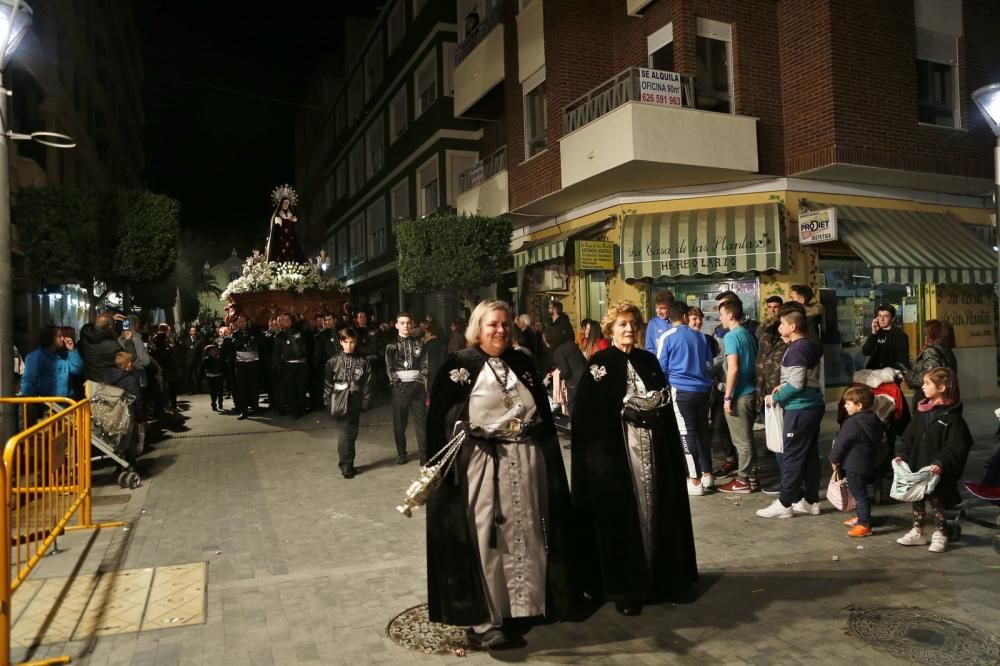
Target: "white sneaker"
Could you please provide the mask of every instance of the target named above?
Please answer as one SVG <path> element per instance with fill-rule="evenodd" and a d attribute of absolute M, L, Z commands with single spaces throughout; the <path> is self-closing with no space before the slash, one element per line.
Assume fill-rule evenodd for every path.
<path fill-rule="evenodd" d="M 703 475 L 701 481 L 702 487 L 706 490 L 712 489 L 714 486 L 715 480 L 713 475 L 709 474 L 710 475 Z"/>
<path fill-rule="evenodd" d="M 689 478 L 687 484 L 688 496 L 700 496 L 704 494 L 704 487 L 700 484 L 695 484 L 692 479 Z"/>
<path fill-rule="evenodd" d="M 790 506 L 793 512 L 812 515 L 820 515 L 821 511 L 819 502 L 813 503 L 809 503 L 804 498 Z"/>
<path fill-rule="evenodd" d="M 906 535 L 897 539 L 898 544 L 906 546 L 913 546 L 926 545 L 928 541 L 926 534 L 916 528 L 912 528 Z"/>
<path fill-rule="evenodd" d="M 944 533 L 936 530 L 931 537 L 931 542 L 928 551 L 936 553 L 941 553 L 945 552 L 948 540 Z"/>
<path fill-rule="evenodd" d="M 756 516 L 767 518 L 791 518 L 794 514 L 791 507 L 785 507 L 777 498 L 773 503 L 762 509 L 756 511 Z"/>

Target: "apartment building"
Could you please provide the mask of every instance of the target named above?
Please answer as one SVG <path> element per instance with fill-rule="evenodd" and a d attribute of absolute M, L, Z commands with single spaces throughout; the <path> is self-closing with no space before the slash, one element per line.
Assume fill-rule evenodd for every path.
<path fill-rule="evenodd" d="M 78 145 L 70 150 L 47 147 L 32 141 L 10 141 L 11 188 L 16 203 L 16 191 L 29 186 L 66 185 L 89 187 L 141 187 L 145 165 L 141 129 L 143 121 L 142 89 L 143 68 L 134 15 L 130 3 L 116 3 L 112 12 L 103 3 L 69 3 L 58 0 L 31 0 L 33 23 L 5 71 L 4 86 L 13 92 L 9 102 L 11 129 L 16 132 L 53 131 L 71 136 Z M 13 264 L 15 284 L 15 339 L 27 346 L 29 333 L 47 322 L 78 327 L 88 318 L 86 291 L 75 285 L 46 285 L 44 289 L 24 275 L 17 226 L 12 229 Z"/>
<path fill-rule="evenodd" d="M 519 310 L 541 317 L 549 300 L 561 299 L 572 319 L 601 318 L 609 301 L 628 297 L 652 311 L 651 295 L 663 287 L 708 312 L 706 331 L 714 319 L 714 295 L 727 288 L 739 292 L 750 315 L 756 317 L 770 294 L 787 296 L 791 284 L 812 284 L 828 313 L 823 337 L 827 386 L 844 386 L 864 359 L 859 348 L 878 303 L 896 304 L 915 355 L 926 319 L 943 318 L 955 325 L 963 387 L 971 395 L 994 394 L 997 375 L 977 371 L 996 366 L 994 285 L 997 273 L 991 217 L 992 135 L 970 101 L 973 89 L 1000 80 L 1000 44 L 992 37 L 1000 6 L 983 0 L 907 0 L 891 3 L 834 0 L 456 0 L 459 26 L 454 115 L 485 122 L 476 163 L 460 178 L 459 211 L 509 215 L 515 226 L 513 300 Z"/>
<path fill-rule="evenodd" d="M 324 170 L 322 196 L 309 202 L 310 215 L 322 218 L 323 239 L 310 237 L 313 256 L 323 248 L 330 258 L 330 268 L 351 290 L 352 303 L 368 307 L 384 321 L 403 308 L 434 315 L 442 322 L 454 316 L 459 304 L 445 293 L 410 295 L 401 292 L 397 275 L 394 230 L 396 222 L 455 207 L 461 173 L 467 171 L 478 158 L 481 122 L 455 117 L 453 110 L 455 52 L 458 32 L 454 3 L 423 0 L 395 0 L 387 2 L 356 49 L 352 49 L 341 87 L 325 120 L 324 156 L 320 161 Z"/>

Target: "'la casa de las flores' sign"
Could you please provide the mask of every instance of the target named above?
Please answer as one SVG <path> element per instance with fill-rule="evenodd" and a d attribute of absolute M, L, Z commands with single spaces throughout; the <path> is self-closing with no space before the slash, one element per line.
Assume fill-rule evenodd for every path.
<path fill-rule="evenodd" d="M 625 248 L 626 259 L 631 262 L 660 261 L 665 270 L 704 268 L 735 267 L 741 257 L 762 252 L 773 252 L 774 241 L 766 233 L 757 238 L 744 237 L 738 240 L 723 235 L 709 241 L 702 241 L 691 244 L 688 239 L 681 239 L 676 246 L 661 246 L 658 239 L 652 239 L 642 248 Z"/>

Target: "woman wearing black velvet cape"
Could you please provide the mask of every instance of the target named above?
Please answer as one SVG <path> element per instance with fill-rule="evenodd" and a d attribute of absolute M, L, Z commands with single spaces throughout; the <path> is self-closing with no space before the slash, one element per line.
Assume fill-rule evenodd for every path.
<path fill-rule="evenodd" d="M 570 563 L 572 510 L 567 479 L 545 390 L 529 356 L 510 348 L 512 315 L 503 301 L 483 301 L 472 313 L 465 336 L 471 347 L 451 354 L 440 368 L 431 390 L 427 426 L 427 454 L 433 457 L 451 439 L 458 426 L 469 434 L 447 476 L 427 504 L 427 557 L 429 618 L 434 622 L 470 627 L 470 639 L 479 646 L 494 648 L 506 642 L 504 619 L 545 615 L 549 620 L 567 616 L 574 602 Z"/>
<path fill-rule="evenodd" d="M 635 345 L 642 318 L 635 304 L 625 301 L 611 306 L 601 323 L 604 334 L 613 339 L 613 347 L 594 354 L 578 388 L 572 424 L 572 491 L 580 542 L 576 550 L 583 589 L 594 599 L 614 601 L 620 614 L 637 615 L 644 604 L 680 597 L 698 576 L 681 444 L 670 407 L 648 411 L 623 408 L 628 395 L 640 398 L 635 404 L 646 406 L 656 401 L 651 398 L 667 384 L 656 357 Z"/>

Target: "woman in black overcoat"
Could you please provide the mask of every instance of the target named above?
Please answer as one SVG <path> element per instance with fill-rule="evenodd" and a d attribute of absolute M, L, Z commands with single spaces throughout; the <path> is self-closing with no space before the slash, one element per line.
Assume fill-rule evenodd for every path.
<path fill-rule="evenodd" d="M 427 421 L 427 454 L 433 458 L 459 429 L 469 433 L 450 472 L 427 503 L 427 560 L 429 613 L 431 621 L 469 627 L 470 639 L 477 645 L 493 649 L 506 642 L 504 622 L 508 618 L 542 616 L 551 619 L 564 618 L 572 611 L 578 593 L 571 582 L 572 510 L 567 478 L 545 390 L 530 357 L 510 348 L 512 317 L 506 302 L 484 300 L 472 313 L 466 333 L 469 348 L 448 355 L 433 384 Z"/>
<path fill-rule="evenodd" d="M 648 396 L 667 387 L 656 357 L 634 344 L 642 323 L 638 308 L 626 300 L 610 307 L 602 322 L 603 333 L 614 341 L 611 348 L 593 355 L 577 391 L 577 400 L 572 422 L 572 488 L 579 542 L 576 552 L 581 567 L 579 582 L 592 598 L 614 601 L 620 614 L 638 615 L 643 605 L 680 596 L 698 577 L 681 442 L 671 408 L 667 407 L 638 416 L 631 410 L 622 415 L 625 395 Z"/>

